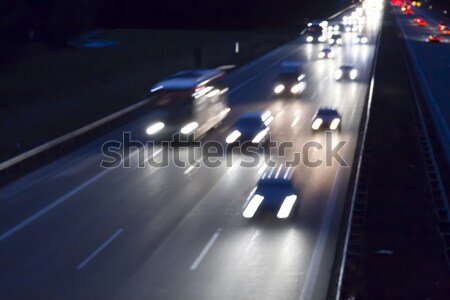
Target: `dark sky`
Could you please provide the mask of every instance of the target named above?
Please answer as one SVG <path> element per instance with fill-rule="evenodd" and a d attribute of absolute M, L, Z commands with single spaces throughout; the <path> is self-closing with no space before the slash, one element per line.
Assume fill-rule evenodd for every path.
<path fill-rule="evenodd" d="M 68 37 L 97 28 L 164 28 L 246 30 L 258 29 L 269 30 L 284 30 L 297 29 L 305 23 L 305 18 L 313 18 L 325 16 L 351 2 L 351 0 L 261 0 L 257 1 L 245 0 L 0 0 L 0 38 L 2 42 L 0 48 L 0 56 L 13 49 L 16 44 L 26 42 L 33 31 L 33 39 L 57 45 L 64 45 Z"/>

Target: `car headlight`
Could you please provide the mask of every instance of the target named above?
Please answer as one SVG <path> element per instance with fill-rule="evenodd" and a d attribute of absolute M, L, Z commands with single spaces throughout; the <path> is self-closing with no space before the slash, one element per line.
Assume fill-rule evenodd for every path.
<path fill-rule="evenodd" d="M 277 94 L 281 93 L 285 88 L 285 86 L 281 84 L 277 85 L 274 89 L 274 92 Z"/>
<path fill-rule="evenodd" d="M 198 128 L 199 124 L 196 122 L 192 122 L 188 124 L 182 128 L 181 128 L 180 132 L 183 134 L 189 134 L 193 132 L 194 130 Z"/>
<path fill-rule="evenodd" d="M 269 129 L 267 128 L 261 131 L 256 135 L 252 141 L 252 143 L 256 144 L 260 143 L 267 134 L 267 133 Z"/>
<path fill-rule="evenodd" d="M 366 44 L 368 41 L 367 37 L 363 37 L 362 39 L 361 37 L 361 43 Z"/>
<path fill-rule="evenodd" d="M 335 42 L 339 45 L 342 44 L 342 39 L 339 39 Z"/>
<path fill-rule="evenodd" d="M 325 57 L 325 53 L 321 52 L 318 54 L 319 59 L 320 58 L 324 58 Z"/>
<path fill-rule="evenodd" d="M 315 119 L 312 125 L 312 129 L 314 130 L 318 130 L 323 122 L 324 121 L 320 118 L 316 118 L 318 119 Z"/>
<path fill-rule="evenodd" d="M 339 26 L 337 25 L 334 26 L 334 31 L 339 31 Z"/>
<path fill-rule="evenodd" d="M 277 214 L 277 218 L 283 219 L 288 217 L 294 205 L 297 198 L 297 196 L 295 195 L 286 196 Z"/>
<path fill-rule="evenodd" d="M 318 38 L 319 42 L 325 42 L 326 41 L 326 37 L 322 36 L 321 36 Z"/>
<path fill-rule="evenodd" d="M 335 79 L 337 80 L 341 79 L 343 74 L 342 70 L 338 69 L 340 70 L 336 70 L 335 75 Z"/>
<path fill-rule="evenodd" d="M 360 42 L 360 38 L 356 37 L 354 40 L 354 43 L 357 44 Z"/>
<path fill-rule="evenodd" d="M 299 82 L 301 83 L 296 84 L 293 86 L 292 86 L 291 90 L 290 90 L 292 94 L 296 94 L 301 92 L 303 91 L 305 87 L 305 83 L 303 82 Z"/>
<path fill-rule="evenodd" d="M 146 133 L 149 135 L 151 135 L 155 134 L 164 128 L 165 124 L 162 122 L 158 122 L 154 124 L 153 124 L 146 129 Z"/>
<path fill-rule="evenodd" d="M 330 39 L 329 42 L 331 44 L 332 44 L 336 41 L 334 39 Z"/>
<path fill-rule="evenodd" d="M 308 36 L 306 39 L 307 42 L 312 42 L 313 41 L 313 37 L 312 36 Z"/>
<path fill-rule="evenodd" d="M 235 130 L 230 134 L 228 135 L 226 139 L 226 143 L 230 144 L 235 142 L 241 135 L 241 132 L 237 130 Z"/>
<path fill-rule="evenodd" d="M 255 194 L 251 199 L 247 205 L 243 213 L 243 216 L 246 218 L 252 218 L 256 212 L 258 208 L 262 202 L 264 198 L 264 197 L 258 194 Z"/>
<path fill-rule="evenodd" d="M 330 129 L 333 130 L 337 129 L 337 127 L 338 127 L 340 123 L 340 119 L 339 118 L 335 118 L 335 120 L 334 118 L 330 125 Z"/>
<path fill-rule="evenodd" d="M 351 80 L 357 79 L 356 78 L 358 74 L 357 70 L 356 69 L 352 69 L 354 70 L 351 70 L 349 76 Z"/>

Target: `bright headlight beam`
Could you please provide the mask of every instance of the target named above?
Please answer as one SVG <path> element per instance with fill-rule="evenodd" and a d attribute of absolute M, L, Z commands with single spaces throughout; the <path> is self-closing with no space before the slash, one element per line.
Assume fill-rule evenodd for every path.
<path fill-rule="evenodd" d="M 313 37 L 309 36 L 306 38 L 307 43 L 308 42 L 312 42 L 313 41 Z"/>
<path fill-rule="evenodd" d="M 243 213 L 243 216 L 246 218 L 252 218 L 256 212 L 258 208 L 262 202 L 264 198 L 264 197 L 258 194 L 255 194 L 249 202 L 245 209 Z"/>
<path fill-rule="evenodd" d="M 323 122 L 321 118 L 319 118 L 315 120 L 314 121 L 312 125 L 312 129 L 317 130 L 319 129 L 322 123 Z"/>
<path fill-rule="evenodd" d="M 337 127 L 338 127 L 340 123 L 340 119 L 339 118 L 335 118 L 335 120 L 334 118 L 330 125 L 330 129 L 333 130 L 337 129 Z"/>
<path fill-rule="evenodd" d="M 302 88 L 302 83 L 299 83 L 295 85 L 290 89 L 292 90 L 290 90 L 292 94 L 296 94 L 300 92 Z"/>
<path fill-rule="evenodd" d="M 281 84 L 277 85 L 274 89 L 274 91 L 276 94 L 280 94 L 285 88 L 285 86 Z"/>
<path fill-rule="evenodd" d="M 341 70 L 336 70 L 335 75 L 335 79 L 337 80 L 341 79 L 341 78 L 343 74 Z"/>
<path fill-rule="evenodd" d="M 241 136 L 241 132 L 237 130 L 234 130 L 232 133 L 227 136 L 226 141 L 228 144 L 233 143 Z"/>
<path fill-rule="evenodd" d="M 163 122 L 158 122 L 150 126 L 146 129 L 146 133 L 149 135 L 152 135 L 158 132 L 163 129 L 165 125 L 164 124 Z"/>
<path fill-rule="evenodd" d="M 212 97 L 216 96 L 220 94 L 220 89 L 216 89 L 212 91 L 207 94 L 207 97 Z"/>
<path fill-rule="evenodd" d="M 154 88 L 151 89 L 151 91 L 152 93 L 164 88 L 164 87 L 165 86 L 161 85 L 159 86 L 158 86 Z"/>
<path fill-rule="evenodd" d="M 261 142 L 262 140 L 266 135 L 268 131 L 267 127 L 266 129 L 263 130 L 258 133 L 252 141 L 252 143 L 253 143 L 257 144 Z"/>
<path fill-rule="evenodd" d="M 297 198 L 297 196 L 295 195 L 290 195 L 285 198 L 277 214 L 277 218 L 284 219 L 288 217 L 294 205 Z"/>
<path fill-rule="evenodd" d="M 358 74 L 357 70 L 353 69 L 352 71 L 351 69 L 349 76 L 351 80 L 357 79 L 356 78 Z"/>
<path fill-rule="evenodd" d="M 199 124 L 196 122 L 192 122 L 188 124 L 182 128 L 181 128 L 180 132 L 183 134 L 189 134 L 193 132 L 194 130 L 198 128 Z"/>

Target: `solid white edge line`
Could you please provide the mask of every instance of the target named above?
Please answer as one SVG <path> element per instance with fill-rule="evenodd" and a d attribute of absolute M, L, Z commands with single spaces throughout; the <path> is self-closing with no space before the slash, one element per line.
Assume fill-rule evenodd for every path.
<path fill-rule="evenodd" d="M 1 242 L 8 238 L 43 215 L 50 211 L 64 202 L 93 183 L 101 178 L 105 175 L 115 169 L 109 168 L 104 170 L 73 189 L 56 200 L 38 211 L 29 217 L 0 235 L 0 242 Z"/>
<path fill-rule="evenodd" d="M 67 200 L 87 187 L 107 174 L 117 168 L 107 168 L 102 171 L 68 192 L 53 202 L 38 211 L 32 215 L 11 228 L 0 235 L 0 242 L 5 240 L 37 219 L 63 203 Z M 152 154 L 153 157 L 162 151 L 162 149 L 159 149 Z M 136 154 L 141 150 L 138 150 L 130 154 L 129 159 Z"/>
<path fill-rule="evenodd" d="M 327 206 L 323 217 L 322 222 L 320 229 L 319 235 L 315 244 L 312 257 L 306 274 L 304 286 L 303 286 L 300 297 L 301 300 L 308 300 L 312 299 L 315 288 L 320 267 L 327 242 L 330 229 L 336 204 L 339 187 L 338 180 L 342 169 L 339 168 L 335 176 L 333 185 L 330 196 L 328 199 Z"/>
<path fill-rule="evenodd" d="M 208 252 L 215 242 L 219 236 L 221 231 L 222 231 L 222 228 L 219 228 L 213 235 L 203 249 L 197 258 L 190 267 L 190 270 L 194 271 L 195 270 L 196 270 L 199 265 Z"/>
<path fill-rule="evenodd" d="M 76 269 L 77 271 L 83 268 L 84 267 L 93 259 L 104 249 L 114 240 L 123 232 L 123 229 L 122 228 L 118 230 L 110 237 L 103 243 L 93 252 L 84 260 L 78 265 Z"/>

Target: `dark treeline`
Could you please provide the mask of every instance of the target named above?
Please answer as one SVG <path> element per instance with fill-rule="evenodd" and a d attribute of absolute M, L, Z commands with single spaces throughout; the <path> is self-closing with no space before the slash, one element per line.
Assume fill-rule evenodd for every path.
<path fill-rule="evenodd" d="M 42 41 L 55 45 L 65 45 L 68 37 L 96 28 L 139 28 L 202 29 L 248 30 L 257 29 L 286 30 L 298 28 L 303 24 L 308 16 L 324 16 L 336 9 L 351 2 L 351 0 L 261 0 L 257 1 L 235 0 L 88 0 L 0 0 L 0 21 L 1 55 L 4 57 L 14 52 L 15 46 L 31 39 Z"/>

